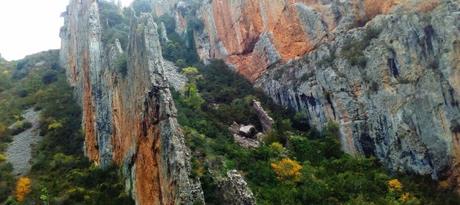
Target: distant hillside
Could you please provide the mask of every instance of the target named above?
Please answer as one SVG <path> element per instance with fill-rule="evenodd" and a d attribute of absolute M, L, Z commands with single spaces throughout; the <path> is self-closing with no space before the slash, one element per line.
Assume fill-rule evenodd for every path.
<path fill-rule="evenodd" d="M 59 50 L 47 50 L 49 51 L 45 51 L 38 53 L 26 56 L 25 58 L 16 62 L 16 68 L 13 72 L 12 77 L 16 79 L 20 79 L 24 77 L 32 70 L 40 69 L 41 68 L 45 68 L 55 70 L 59 69 Z"/>

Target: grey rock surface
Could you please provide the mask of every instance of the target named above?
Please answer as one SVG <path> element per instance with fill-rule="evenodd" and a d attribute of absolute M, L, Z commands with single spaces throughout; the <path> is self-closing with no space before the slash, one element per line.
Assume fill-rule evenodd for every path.
<path fill-rule="evenodd" d="M 167 80 L 172 88 L 173 88 L 177 91 L 182 91 L 188 81 L 187 77 L 182 74 L 177 70 L 179 69 L 178 67 L 174 65 L 174 63 L 164 60 L 163 62 L 165 71 L 165 75 Z"/>
<path fill-rule="evenodd" d="M 21 176 L 25 175 L 30 171 L 32 164 L 31 165 L 32 151 L 32 147 L 38 143 L 39 143 L 42 138 L 39 134 L 39 112 L 35 111 L 32 109 L 27 109 L 23 115 L 24 119 L 23 121 L 32 123 L 32 127 L 12 137 L 12 142 L 7 146 L 6 154 L 7 162 L 11 163 L 13 167 L 13 174 L 17 176 Z"/>
<path fill-rule="evenodd" d="M 264 109 L 259 101 L 255 100 L 253 100 L 252 105 L 257 114 L 257 115 L 262 126 L 263 132 L 266 133 L 270 132 L 271 131 L 273 127 L 274 121 Z"/>
<path fill-rule="evenodd" d="M 248 138 L 252 138 L 254 137 L 256 133 L 256 129 L 255 126 L 251 125 L 247 125 L 245 126 L 241 126 L 239 129 L 239 134 L 244 136 Z"/>
<path fill-rule="evenodd" d="M 431 175 L 435 180 L 452 167 L 458 157 L 455 150 L 458 143 L 454 138 L 457 131 L 451 128 L 460 121 L 459 94 L 460 90 L 460 65 L 458 60 L 460 52 L 460 9 L 458 1 L 445 0 L 430 12 L 400 11 L 376 17 L 363 27 L 334 33 L 333 41 L 321 44 L 312 52 L 300 59 L 281 65 L 275 66 L 267 72 L 256 82 L 256 86 L 263 89 L 275 102 L 306 114 L 310 123 L 320 129 L 329 121 L 337 122 L 340 126 L 342 147 L 347 153 L 370 155 L 376 156 L 387 167 L 395 171 L 416 173 L 422 175 Z"/>
<path fill-rule="evenodd" d="M 248 187 L 247 183 L 241 175 L 237 170 L 229 170 L 227 174 L 226 178 L 219 183 L 219 187 L 222 192 L 223 197 L 222 204 L 229 205 L 255 205 L 256 201 L 254 196 L 252 192 Z"/>

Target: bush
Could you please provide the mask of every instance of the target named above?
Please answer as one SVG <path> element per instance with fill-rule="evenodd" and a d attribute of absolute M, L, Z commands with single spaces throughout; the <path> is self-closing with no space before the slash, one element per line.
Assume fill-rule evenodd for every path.
<path fill-rule="evenodd" d="M 272 168 L 275 172 L 279 180 L 286 181 L 299 182 L 301 179 L 301 172 L 302 166 L 297 161 L 289 159 L 290 158 L 285 158 L 281 160 L 282 161 L 271 163 Z"/>
<path fill-rule="evenodd" d="M 16 95 L 19 97 L 23 98 L 28 96 L 28 91 L 26 90 L 19 90 Z"/>
<path fill-rule="evenodd" d="M 128 68 L 127 55 L 128 54 L 124 53 L 120 55 L 119 55 L 117 59 L 115 60 L 114 65 L 118 73 L 122 74 L 123 78 L 124 77 L 126 76 L 128 72 Z"/>
<path fill-rule="evenodd" d="M 22 202 L 24 201 L 26 196 L 31 192 L 31 182 L 30 178 L 26 177 L 21 177 L 17 180 L 15 192 L 16 199 L 18 202 Z"/>
<path fill-rule="evenodd" d="M 47 85 L 57 81 L 57 74 L 53 72 L 47 72 L 47 74 L 46 72 L 42 78 L 42 80 L 43 84 Z"/>
<path fill-rule="evenodd" d="M 14 188 L 15 180 L 14 176 L 12 174 L 13 168 L 11 164 L 3 162 L 0 162 L 0 180 L 1 178 L 0 187 L 0 202 L 6 201 L 9 195 L 10 197 L 13 191 L 12 189 Z"/>
<path fill-rule="evenodd" d="M 164 24 L 166 28 L 166 33 L 168 34 L 175 33 L 176 25 L 175 18 L 168 14 L 163 14 L 163 15 L 159 17 L 159 22 L 165 23 Z"/>
<path fill-rule="evenodd" d="M 152 11 L 152 4 L 150 0 L 136 0 L 132 3 L 132 7 L 138 16 L 142 13 L 151 13 Z"/>
<path fill-rule="evenodd" d="M 108 2 L 101 1 L 99 4 L 100 16 L 101 22 L 103 27 L 102 40 L 106 45 L 109 45 L 115 43 L 115 40 L 118 39 L 123 49 L 127 47 L 128 42 L 129 28 L 129 20 L 115 4 Z"/>
<path fill-rule="evenodd" d="M 16 135 L 23 132 L 28 129 L 32 127 L 32 123 L 26 121 L 22 121 L 18 123 L 11 131 L 11 135 Z"/>
<path fill-rule="evenodd" d="M 367 64 L 367 58 L 364 54 L 364 50 L 369 46 L 372 39 L 377 38 L 381 31 L 373 28 L 368 28 L 365 32 L 363 38 L 361 39 L 350 39 L 344 42 L 344 44 L 341 53 L 342 57 L 343 57 L 349 61 L 351 65 L 356 66 L 365 67 Z"/>

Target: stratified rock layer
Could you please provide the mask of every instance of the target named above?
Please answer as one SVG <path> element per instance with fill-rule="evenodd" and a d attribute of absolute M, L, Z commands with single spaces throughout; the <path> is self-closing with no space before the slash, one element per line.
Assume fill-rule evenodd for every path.
<path fill-rule="evenodd" d="M 191 178 L 190 154 L 185 144 L 183 135 L 176 119 L 176 111 L 169 88 L 166 76 L 172 76 L 164 72 L 170 70 L 170 65 L 166 68 L 162 57 L 157 26 L 154 22 L 152 16 L 146 14 L 139 17 L 132 17 L 131 30 L 127 51 L 123 51 L 117 41 L 112 45 L 105 45 L 100 38 L 103 32 L 100 22 L 98 4 L 96 0 L 72 0 L 65 15 L 65 25 L 61 31 L 62 44 L 61 55 L 62 64 L 66 67 L 70 84 L 75 87 L 75 92 L 83 108 L 83 125 L 85 133 L 85 153 L 94 162 L 104 167 L 114 163 L 122 168 L 125 175 L 127 188 L 132 194 L 137 204 L 147 205 L 164 204 L 191 204 L 203 202 L 203 194 L 199 183 Z M 128 57 L 126 74 L 117 70 L 114 62 L 124 53 Z"/>

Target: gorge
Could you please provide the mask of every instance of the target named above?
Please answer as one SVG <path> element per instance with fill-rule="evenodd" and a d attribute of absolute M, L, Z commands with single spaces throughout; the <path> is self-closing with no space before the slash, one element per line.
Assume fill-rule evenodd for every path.
<path fill-rule="evenodd" d="M 70 0 L 66 11 L 62 15 L 65 23 L 60 32 L 61 49 L 56 63 L 47 59 L 45 67 L 55 67 L 52 72 L 62 72 L 73 91 L 72 97 L 81 109 L 82 148 L 91 165 L 89 169 L 114 170 L 117 191 L 124 190 L 126 195 L 118 194 L 120 204 L 158 205 L 168 204 L 460 204 L 460 2 L 455 0 L 152 0 L 135 0 L 128 8 L 115 1 L 97 0 Z M 40 64 L 19 61 L 11 78 L 25 78 L 40 69 L 25 69 Z M 56 192 L 55 204 L 70 204 L 74 192 L 84 192 L 76 188 L 66 192 L 67 199 Z M 49 125 L 65 122 L 43 118 L 46 134 L 55 130 Z M 39 165 L 32 165 L 31 176 L 40 178 Z M 85 196 L 86 204 L 105 203 Z M 73 108 L 69 123 L 80 119 Z M 28 103 L 23 108 L 47 107 L 39 104 Z M 80 127 L 71 127 L 75 133 Z"/>

